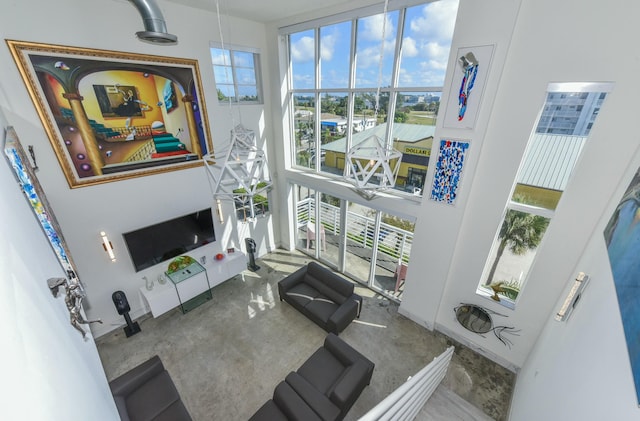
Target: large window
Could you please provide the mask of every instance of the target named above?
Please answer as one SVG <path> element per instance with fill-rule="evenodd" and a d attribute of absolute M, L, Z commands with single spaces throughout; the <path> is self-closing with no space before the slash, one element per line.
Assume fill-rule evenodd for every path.
<path fill-rule="evenodd" d="M 218 98 L 219 101 L 234 102 L 242 104 L 259 103 L 263 102 L 260 83 L 259 60 L 259 56 L 257 52 L 249 49 L 234 48 L 224 48 L 220 45 L 212 45 L 210 49 Z"/>
<path fill-rule="evenodd" d="M 294 157 L 292 165 L 301 169 L 337 176 L 345 175 L 351 169 L 345 163 L 346 152 L 375 134 L 403 153 L 396 189 L 414 194 L 424 191 L 425 175 L 427 170 L 458 5 L 458 0 L 441 0 L 410 7 L 362 17 L 362 12 L 328 18 L 280 30 L 287 40 L 289 64 L 288 85 L 288 97 L 291 102 L 291 145 Z"/>
<path fill-rule="evenodd" d="M 506 306 L 513 308 L 524 286 L 531 266 L 574 168 L 588 139 L 588 135 L 604 100 L 611 87 L 606 83 L 555 83 L 550 85 L 540 117 L 530 138 L 509 200 L 506 206 L 503 219 L 497 233 L 478 288 L 478 294 L 489 295 Z"/>

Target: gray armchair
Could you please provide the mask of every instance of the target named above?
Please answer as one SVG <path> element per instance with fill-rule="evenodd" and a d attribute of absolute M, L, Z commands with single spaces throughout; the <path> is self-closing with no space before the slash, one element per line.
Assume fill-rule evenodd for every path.
<path fill-rule="evenodd" d="M 276 421 L 280 420 L 299 421 L 321 420 L 326 421 L 337 421 L 342 420 L 371 380 L 375 364 L 334 334 L 330 333 L 325 339 L 324 345 L 308 358 L 296 372 L 291 372 L 276 388 L 272 399 L 268 401 L 251 417 L 249 421 Z"/>
<path fill-rule="evenodd" d="M 188 421 L 192 420 L 184 405 L 172 380 L 158 356 L 155 356 L 113 380 L 109 384 L 117 408 L 122 421 L 152 420 L 157 421 Z"/>

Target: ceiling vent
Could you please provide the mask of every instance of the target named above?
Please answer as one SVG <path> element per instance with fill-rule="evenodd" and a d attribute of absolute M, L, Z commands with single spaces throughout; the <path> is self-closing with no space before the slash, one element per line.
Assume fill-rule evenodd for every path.
<path fill-rule="evenodd" d="M 136 36 L 141 40 L 157 44 L 173 44 L 177 43 L 177 36 L 172 34 L 167 33 L 166 24 L 160 9 L 154 0 L 129 0 L 138 10 L 143 20 L 145 31 L 136 32 Z"/>

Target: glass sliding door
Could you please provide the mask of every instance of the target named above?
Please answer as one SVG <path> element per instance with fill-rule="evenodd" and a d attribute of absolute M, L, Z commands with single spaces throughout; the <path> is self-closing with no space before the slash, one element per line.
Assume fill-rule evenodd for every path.
<path fill-rule="evenodd" d="M 398 298 L 400 298 L 404 290 L 404 282 L 408 266 L 415 223 L 411 221 L 390 214 L 382 213 L 377 238 L 375 275 L 373 281 L 373 288 L 380 291 Z"/>
<path fill-rule="evenodd" d="M 315 223 L 316 219 L 315 202 L 315 190 L 306 187 L 301 185 L 295 185 L 295 193 L 297 197 L 296 202 L 296 231 L 297 235 L 296 242 L 296 248 L 310 254 L 315 255 L 315 246 L 316 242 L 315 235 Z"/>
<path fill-rule="evenodd" d="M 319 247 L 320 260 L 327 262 L 331 266 L 336 268 L 340 267 L 340 258 L 342 241 L 340 236 L 341 232 L 341 200 L 334 196 L 324 193 L 320 193 L 321 200 L 319 210 L 320 240 L 322 247 Z"/>
<path fill-rule="evenodd" d="M 371 208 L 351 202 L 347 202 L 346 223 L 346 232 L 345 273 L 357 281 L 369 285 L 371 269 L 371 264 L 373 256 L 373 240 L 375 237 L 375 216 L 377 212 Z"/>
<path fill-rule="evenodd" d="M 404 280 L 409 263 L 415 222 L 382 212 L 364 205 L 353 203 L 321 191 L 317 191 L 300 185 L 295 185 L 296 204 L 297 249 L 312 256 L 328 266 L 350 278 L 391 299 L 401 300 L 404 289 Z"/>

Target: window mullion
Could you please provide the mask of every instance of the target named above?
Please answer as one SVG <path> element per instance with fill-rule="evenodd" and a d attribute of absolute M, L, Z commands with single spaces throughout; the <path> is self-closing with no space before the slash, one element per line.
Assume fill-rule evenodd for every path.
<path fill-rule="evenodd" d="M 547 218 L 552 218 L 555 214 L 554 210 L 539 207 L 517 202 L 510 201 L 508 207 L 514 210 L 527 213 L 541 216 Z"/>
<path fill-rule="evenodd" d="M 233 80 L 232 81 L 234 89 L 235 102 L 239 102 L 239 98 L 237 82 L 236 67 L 235 65 L 234 52 L 233 50 L 229 49 L 230 65 Z"/>

